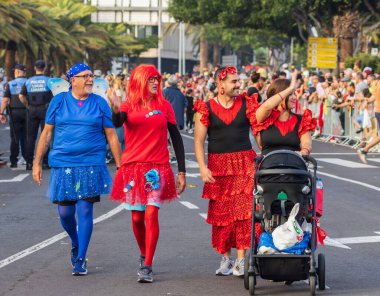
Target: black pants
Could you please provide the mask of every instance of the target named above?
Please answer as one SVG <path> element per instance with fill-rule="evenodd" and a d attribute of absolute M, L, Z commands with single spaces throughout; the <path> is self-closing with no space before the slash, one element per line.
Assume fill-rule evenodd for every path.
<path fill-rule="evenodd" d="M 26 162 L 30 164 L 33 163 L 36 141 L 39 129 L 41 126 L 41 133 L 43 129 L 45 124 L 45 117 L 47 109 L 45 106 L 30 106 L 28 111 L 27 126 L 27 133 L 26 156 Z M 44 157 L 43 161 L 44 165 L 48 163 L 48 150 Z"/>
<path fill-rule="evenodd" d="M 11 114 L 10 115 L 10 135 L 11 139 L 10 150 L 10 160 L 11 164 L 17 164 L 20 149 L 21 147 L 21 152 L 22 156 L 26 159 L 25 147 L 26 137 L 26 109 L 10 109 Z"/>
<path fill-rule="evenodd" d="M 187 111 L 186 114 L 186 123 L 185 127 L 186 126 L 190 129 L 194 128 L 193 127 L 194 122 L 193 121 L 194 113 L 192 110 L 191 112 Z"/>

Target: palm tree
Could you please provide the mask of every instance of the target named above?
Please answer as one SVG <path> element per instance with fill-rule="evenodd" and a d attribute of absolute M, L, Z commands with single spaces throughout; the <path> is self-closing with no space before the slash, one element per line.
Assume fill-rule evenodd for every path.
<path fill-rule="evenodd" d="M 360 16 L 358 12 L 348 11 L 341 15 L 333 17 L 333 31 L 335 36 L 339 38 L 341 59 L 342 63 L 348 57 L 353 55 L 353 39 L 356 38 L 358 33 L 360 29 Z"/>
<path fill-rule="evenodd" d="M 7 78 L 13 76 L 12 70 L 15 64 L 17 47 L 18 43 L 26 40 L 25 30 L 28 26 L 28 21 L 30 21 L 32 17 L 31 13 L 25 9 L 21 9 L 21 1 L 17 0 L 4 0 L 0 2 L 0 41 L 2 41 L 0 44 L 5 50 L 4 59 L 4 66 Z"/>

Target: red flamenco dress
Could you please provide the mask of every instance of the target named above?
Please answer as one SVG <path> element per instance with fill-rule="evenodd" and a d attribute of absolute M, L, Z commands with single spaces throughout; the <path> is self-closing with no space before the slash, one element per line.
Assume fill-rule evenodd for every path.
<path fill-rule="evenodd" d="M 268 117 L 262 123 L 257 123 L 256 115 L 253 116 L 253 132 L 255 136 L 260 135 L 262 150 L 262 154 L 266 155 L 271 152 L 277 150 L 286 150 L 299 151 L 301 150 L 300 143 L 300 139 L 302 135 L 315 129 L 316 125 L 316 119 L 312 117 L 312 113 L 308 108 L 304 111 L 303 115 L 291 113 L 289 119 L 285 121 L 279 121 L 280 111 L 275 109 L 274 109 Z M 260 105 L 256 104 L 255 112 Z"/>
<path fill-rule="evenodd" d="M 160 106 L 156 101 L 151 109 L 141 108 L 137 110 L 132 110 L 125 102 L 120 108 L 120 112 L 126 113 L 127 117 L 124 123 L 126 146 L 122 154 L 121 165 L 115 176 L 111 196 L 111 200 L 126 203 L 132 206 L 137 206 L 151 204 L 158 204 L 171 201 L 177 198 L 176 186 L 175 184 L 174 175 L 169 163 L 169 154 L 167 146 L 167 123 L 176 124 L 174 112 L 169 102 L 165 100 Z"/>
<path fill-rule="evenodd" d="M 256 155 L 249 139 L 249 131 L 253 117 L 254 99 L 241 95 L 235 99 L 232 107 L 227 109 L 220 105 L 213 99 L 206 103 L 199 101 L 195 107 L 196 111 L 201 114 L 201 123 L 208 128 L 208 166 L 216 183 L 205 183 L 202 197 L 209 200 L 207 223 L 212 224 L 212 245 L 219 253 L 224 254 L 232 248 L 245 249 L 250 248 L 252 201 L 254 170 L 254 159 Z"/>

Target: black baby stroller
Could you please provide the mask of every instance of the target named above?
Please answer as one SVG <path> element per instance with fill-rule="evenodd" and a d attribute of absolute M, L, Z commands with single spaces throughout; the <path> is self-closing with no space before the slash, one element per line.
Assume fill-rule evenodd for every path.
<path fill-rule="evenodd" d="M 256 172 L 254 182 L 255 191 L 253 201 L 251 247 L 250 251 L 246 253 L 245 264 L 244 285 L 251 295 L 255 294 L 257 275 L 261 278 L 278 282 L 284 281 L 287 285 L 294 281 L 309 280 L 311 295 L 315 295 L 317 280 L 320 291 L 325 289 L 325 259 L 323 254 L 318 254 L 318 267 L 315 260 L 316 238 L 316 181 L 317 163 L 313 157 L 302 157 L 293 151 L 285 150 L 279 150 L 269 153 L 265 156 L 258 156 L 255 160 Z M 311 235 L 308 247 L 301 255 L 283 253 L 267 254 L 258 254 L 257 238 L 255 232 L 256 222 L 260 223 L 263 231 L 270 233 L 278 226 L 286 222 L 291 210 L 297 202 L 301 207 L 296 219 L 300 226 L 304 220 L 311 225 Z M 313 172 L 309 171 L 308 164 L 312 165 Z"/>

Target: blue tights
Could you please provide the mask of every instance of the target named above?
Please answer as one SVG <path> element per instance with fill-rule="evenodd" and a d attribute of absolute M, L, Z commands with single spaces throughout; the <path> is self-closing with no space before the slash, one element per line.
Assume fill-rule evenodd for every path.
<path fill-rule="evenodd" d="M 93 228 L 93 203 L 84 200 L 80 200 L 74 205 L 64 206 L 58 205 L 58 211 L 60 218 L 61 225 L 68 234 L 71 239 L 73 248 L 75 246 L 79 247 L 78 248 L 78 258 L 85 259 L 91 236 Z M 77 223 L 75 217 L 75 213 L 77 210 L 78 222 L 78 232 L 77 229 Z"/>

